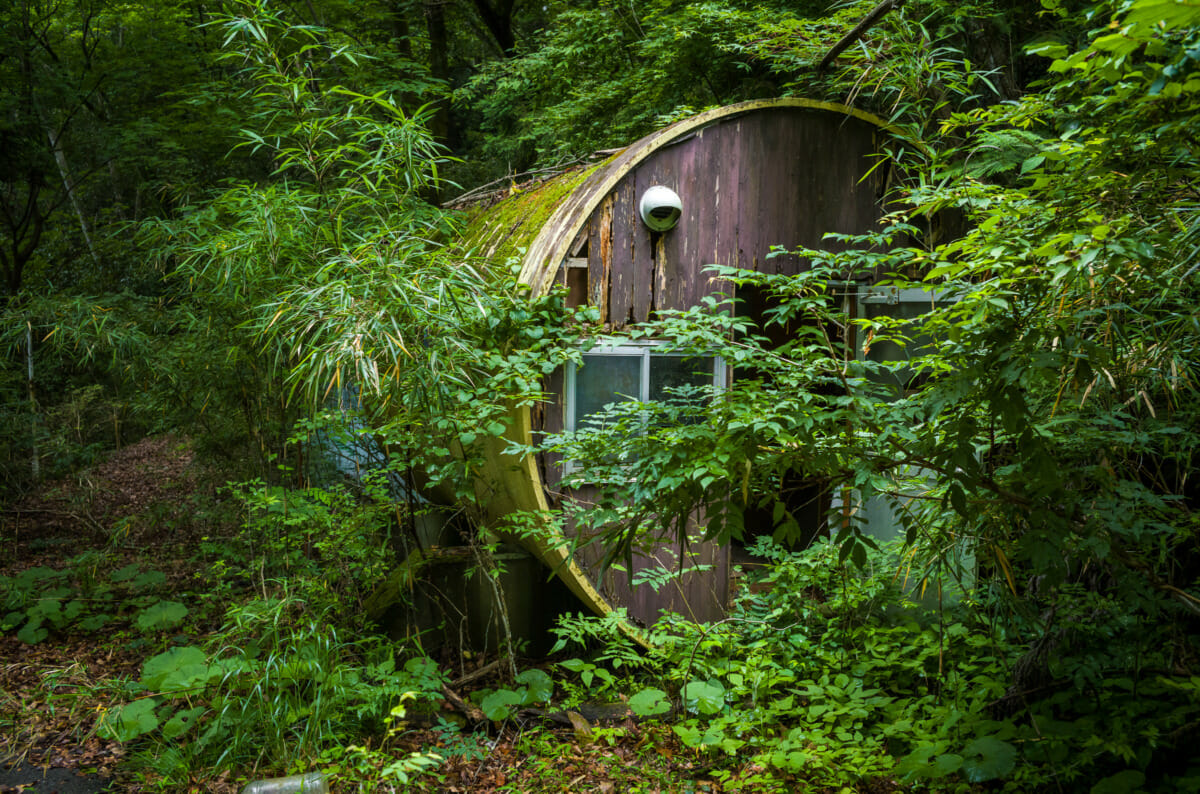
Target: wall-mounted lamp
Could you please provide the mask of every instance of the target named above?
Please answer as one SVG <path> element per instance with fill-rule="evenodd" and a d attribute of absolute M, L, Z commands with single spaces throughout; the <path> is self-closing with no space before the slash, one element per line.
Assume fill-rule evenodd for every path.
<path fill-rule="evenodd" d="M 680 197 L 670 188 L 658 184 L 647 189 L 643 194 L 639 204 L 639 215 L 648 228 L 656 232 L 661 232 L 669 230 L 677 224 L 682 212 L 682 203 Z"/>

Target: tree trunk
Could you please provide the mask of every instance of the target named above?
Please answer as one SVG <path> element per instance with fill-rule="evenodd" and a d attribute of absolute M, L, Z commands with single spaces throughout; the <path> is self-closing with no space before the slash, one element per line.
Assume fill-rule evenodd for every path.
<path fill-rule="evenodd" d="M 94 246 L 89 228 L 76 195 L 75 187 L 71 178 L 68 164 L 61 145 L 61 135 L 56 136 L 47 124 L 45 131 L 66 193 L 80 225 L 81 231 L 93 263 L 99 266 L 100 262 Z"/>
<path fill-rule="evenodd" d="M 429 63 L 431 75 L 449 86 L 450 82 L 450 74 L 448 56 L 448 34 L 446 26 L 444 0 L 425 0 L 424 9 L 430 48 Z M 430 121 L 430 131 L 434 137 L 452 150 L 456 147 L 456 137 L 450 114 L 449 101 L 448 97 L 443 97 L 434 104 L 434 113 Z M 440 203 L 442 190 L 438 187 L 438 195 L 430 197 L 435 203 Z"/>
<path fill-rule="evenodd" d="M 507 58 L 514 54 L 515 46 L 515 39 L 512 29 L 512 17 L 514 0 L 500 0 L 493 6 L 489 0 L 474 0 L 474 5 L 481 18 L 498 45 L 503 56 Z"/>
<path fill-rule="evenodd" d="M 1013 35 L 999 29 L 995 23 L 984 20 L 976 20 L 968 25 L 966 35 L 966 49 L 979 72 L 991 75 L 991 81 L 997 90 L 996 99 L 1004 101 L 1016 100 L 1022 93 L 1022 81 L 1018 72 L 1019 65 L 1014 52 Z"/>
<path fill-rule="evenodd" d="M 448 58 L 448 34 L 446 26 L 444 0 L 426 0 L 424 7 L 430 49 L 429 65 L 432 76 L 448 83 L 450 78 Z M 439 102 L 437 113 L 431 127 L 431 133 L 445 141 L 448 137 L 449 120 L 445 102 Z"/>
<path fill-rule="evenodd" d="M 411 3 L 404 0 L 392 0 L 391 9 L 392 34 L 398 54 L 405 59 L 411 61 L 413 57 L 409 16 L 411 8 Z"/>
<path fill-rule="evenodd" d="M 34 374 L 31 324 L 27 320 L 25 336 L 26 346 L 27 384 L 31 423 L 31 435 L 30 439 L 31 453 L 31 474 L 34 482 L 40 481 L 40 456 L 38 442 L 38 418 L 34 387 Z"/>

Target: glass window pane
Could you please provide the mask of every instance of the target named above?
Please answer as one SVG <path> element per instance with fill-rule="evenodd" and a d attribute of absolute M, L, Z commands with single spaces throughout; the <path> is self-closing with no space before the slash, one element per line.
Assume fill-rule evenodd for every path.
<path fill-rule="evenodd" d="M 651 356 L 650 369 L 649 400 L 654 401 L 679 397 L 667 393 L 667 389 L 677 389 L 688 386 L 700 387 L 712 384 L 714 379 L 714 359 L 710 357 L 688 357 L 668 355 Z"/>
<path fill-rule="evenodd" d="M 902 345 L 892 341 L 878 338 L 873 340 L 867 357 L 872 361 L 887 364 L 895 364 L 908 361 L 925 354 L 933 343 L 932 339 L 925 335 L 911 336 L 915 329 L 911 324 L 899 329 L 900 333 L 910 335 L 911 339 L 907 344 Z M 871 319 L 886 317 L 915 320 L 932 310 L 930 301 L 902 301 L 897 304 L 867 304 L 865 315 Z M 909 367 L 899 367 L 890 372 L 877 372 L 870 375 L 870 380 L 892 387 L 898 396 L 909 388 L 914 387 L 915 372 Z"/>
<path fill-rule="evenodd" d="M 583 365 L 576 368 L 575 385 L 575 409 L 574 413 L 575 427 L 579 427 L 584 418 L 600 411 L 608 403 L 637 399 L 640 393 L 641 354 L 628 354 L 583 354 Z"/>

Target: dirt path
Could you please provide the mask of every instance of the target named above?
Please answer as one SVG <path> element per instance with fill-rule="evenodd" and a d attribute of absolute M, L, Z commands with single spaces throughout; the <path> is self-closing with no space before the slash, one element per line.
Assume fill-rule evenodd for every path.
<path fill-rule="evenodd" d="M 8 792 L 38 794 L 99 794 L 106 791 L 109 783 L 107 779 L 92 775 L 85 776 L 72 769 L 35 767 L 23 762 L 11 767 L 0 767 L 0 793 L 8 794 Z"/>

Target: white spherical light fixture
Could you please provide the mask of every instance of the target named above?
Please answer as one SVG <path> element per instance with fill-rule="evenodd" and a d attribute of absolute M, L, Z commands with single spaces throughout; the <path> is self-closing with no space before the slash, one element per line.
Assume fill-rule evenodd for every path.
<path fill-rule="evenodd" d="M 682 203 L 680 197 L 670 188 L 660 185 L 656 185 L 647 189 L 643 194 L 639 203 L 639 215 L 648 228 L 656 232 L 667 231 L 676 225 L 682 213 Z"/>

